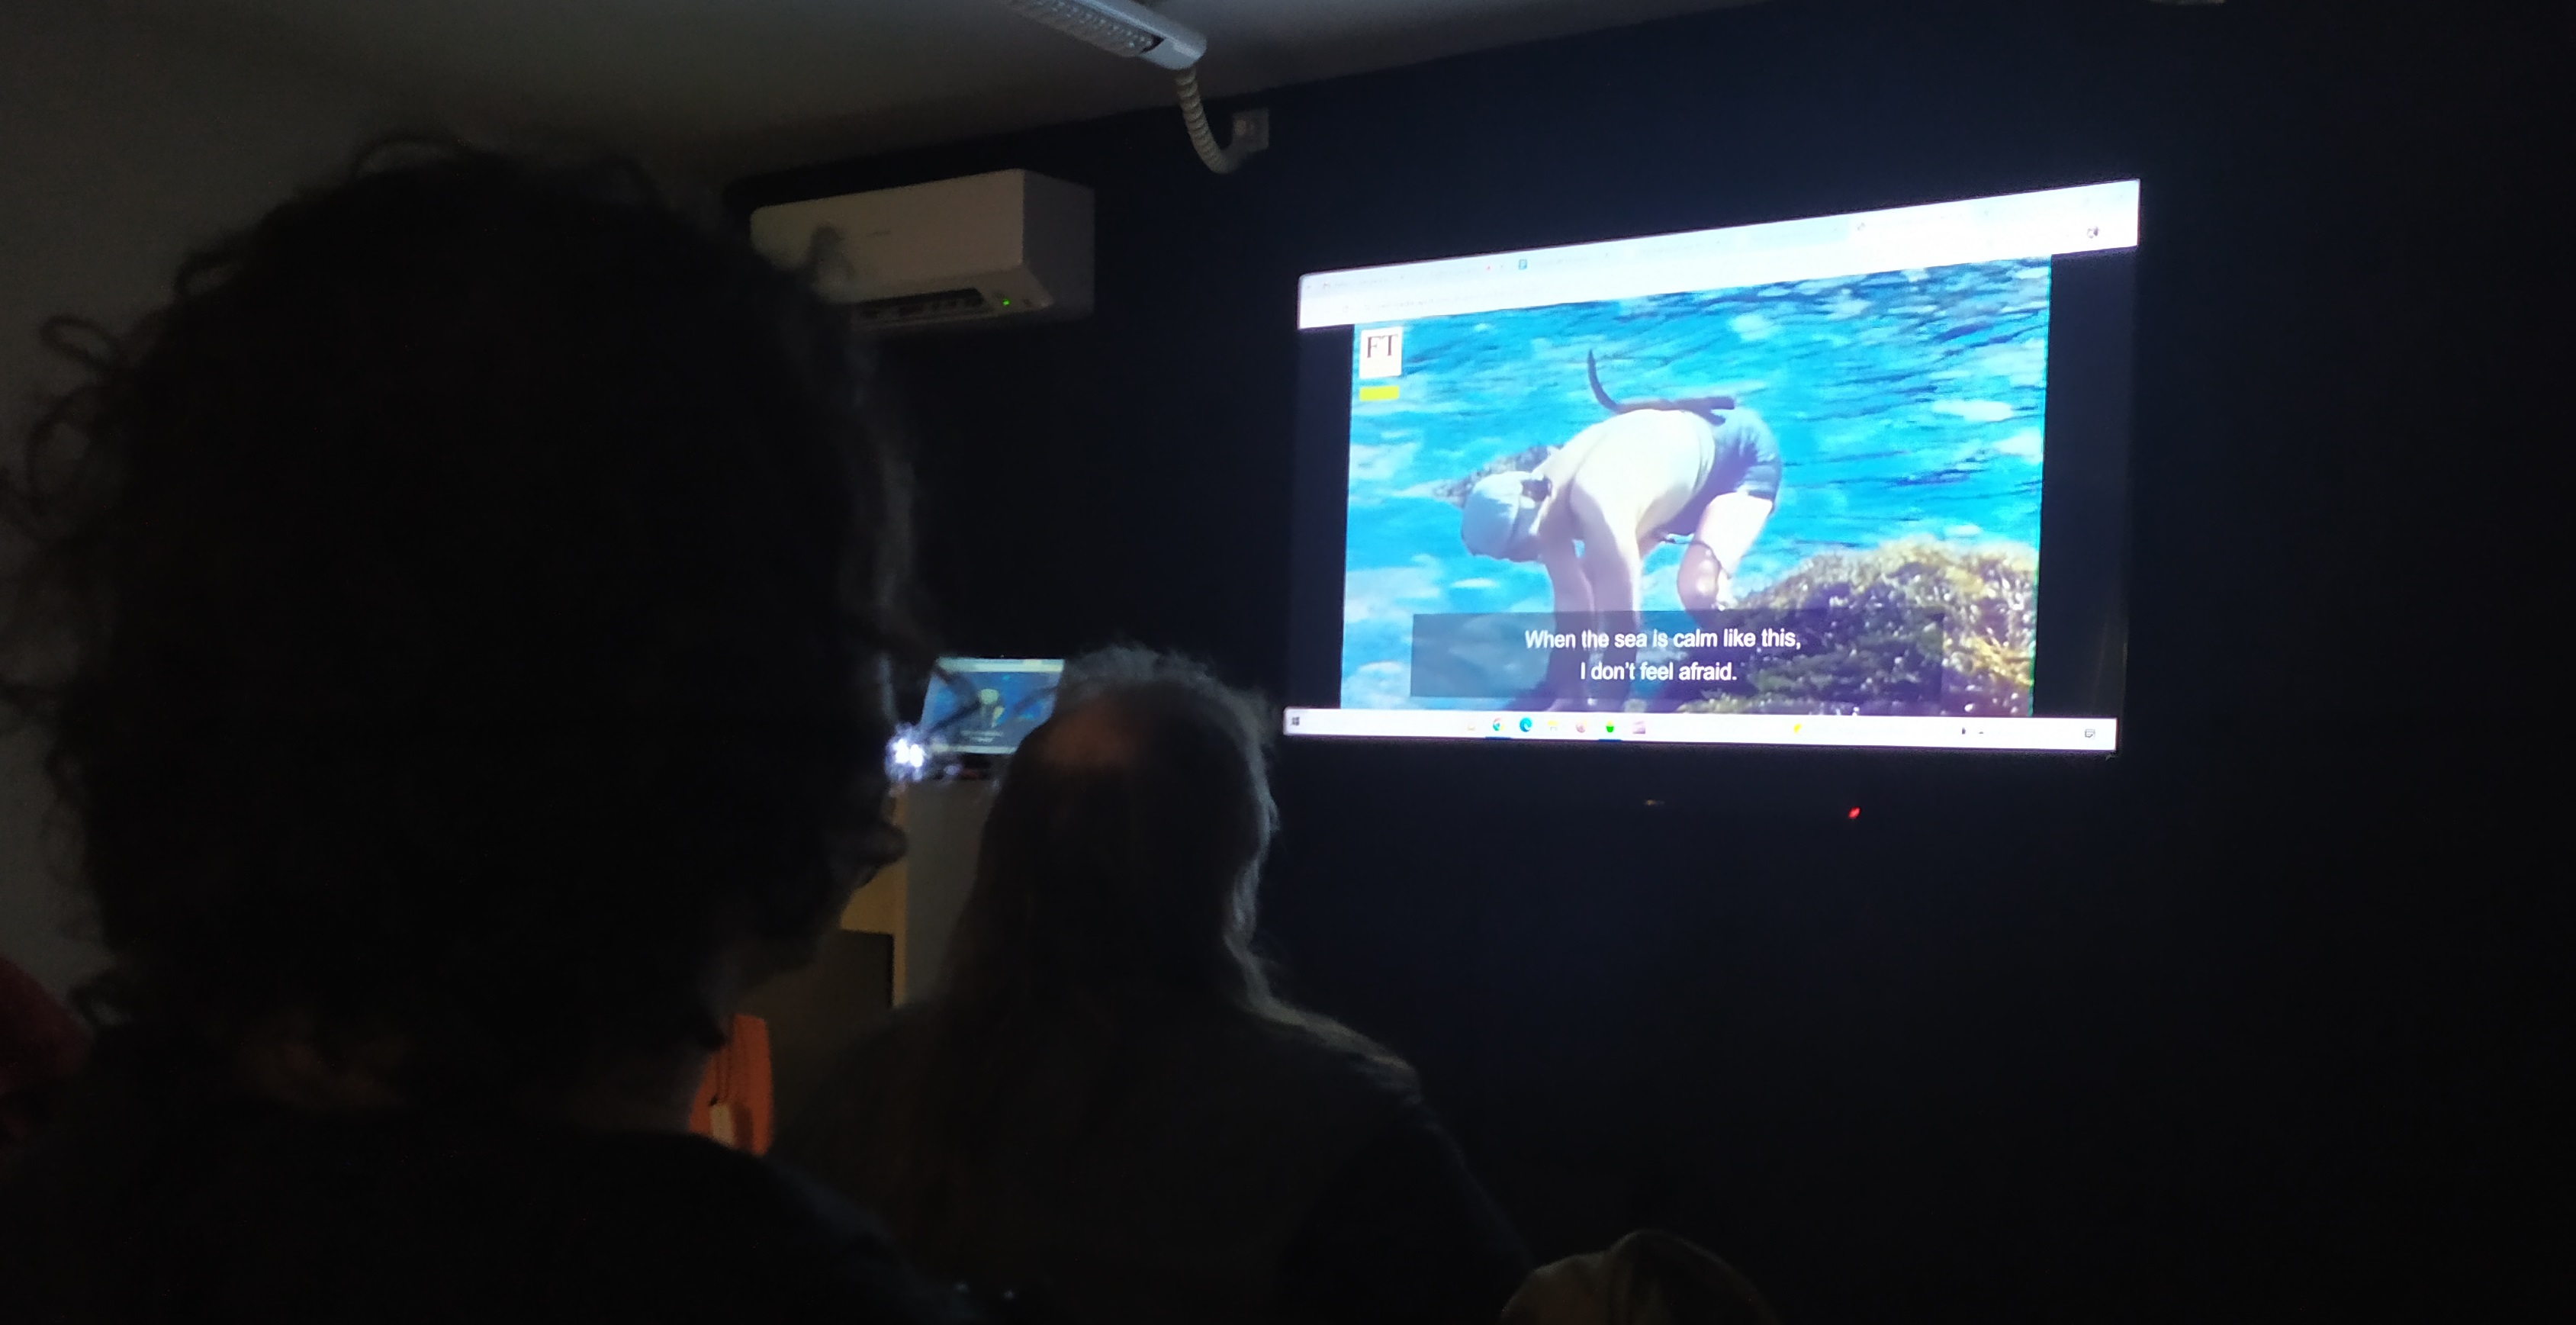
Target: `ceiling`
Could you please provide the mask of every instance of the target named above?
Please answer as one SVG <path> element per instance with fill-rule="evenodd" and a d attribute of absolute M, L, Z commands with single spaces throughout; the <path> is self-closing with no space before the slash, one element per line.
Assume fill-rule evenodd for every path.
<path fill-rule="evenodd" d="M 1000 0 L 262 0 L 138 0 L 189 35 L 363 85 L 460 126 L 571 138 L 636 154 L 672 168 L 716 176 L 1107 114 L 1167 102 L 1172 86 L 1163 71 L 1097 51 L 1002 9 Z M 1748 0 L 1166 0 L 1155 7 L 1209 35 L 1202 83 L 1220 96 L 1734 4 Z"/>

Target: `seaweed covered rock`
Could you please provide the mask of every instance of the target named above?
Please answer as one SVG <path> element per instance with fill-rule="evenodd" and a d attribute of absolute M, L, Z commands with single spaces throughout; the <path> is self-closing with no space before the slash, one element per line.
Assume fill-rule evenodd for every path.
<path fill-rule="evenodd" d="M 2028 714 L 2032 672 L 2036 555 L 2017 544 L 1964 548 L 1927 540 L 1907 540 L 1872 549 L 1814 555 L 1774 582 L 1746 594 L 1735 614 L 1748 624 L 1795 620 L 1801 633 L 1801 648 L 1753 668 L 1744 688 L 1679 705 L 1683 711 L 1781 713 L 1902 713 L 1992 716 Z"/>

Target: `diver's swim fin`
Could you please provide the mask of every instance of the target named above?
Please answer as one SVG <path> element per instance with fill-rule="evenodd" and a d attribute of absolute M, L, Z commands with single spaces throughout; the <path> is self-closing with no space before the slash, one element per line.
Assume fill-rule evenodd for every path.
<path fill-rule="evenodd" d="M 1594 398 L 1606 410 L 1616 415 L 1641 410 L 1664 410 L 1684 412 L 1705 416 L 1736 408 L 1738 404 L 1732 396 L 1715 396 L 1668 400 L 1648 400 L 1622 404 L 1608 394 L 1599 377 L 1595 353 L 1587 349 L 1587 378 Z"/>
<path fill-rule="evenodd" d="M 1596 357 L 1593 351 L 1587 349 L 1587 376 L 1593 396 L 1604 409 L 1614 414 L 1625 412 L 1624 408 L 1607 393 L 1598 374 Z"/>

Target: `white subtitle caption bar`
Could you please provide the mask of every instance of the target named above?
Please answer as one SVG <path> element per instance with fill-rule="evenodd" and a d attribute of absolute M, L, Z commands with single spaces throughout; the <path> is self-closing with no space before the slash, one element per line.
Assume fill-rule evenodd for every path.
<path fill-rule="evenodd" d="M 1300 280 L 1299 327 L 1306 329 L 1389 322 L 1991 261 L 2128 248 L 2137 245 L 2138 183 L 2134 180 L 1941 204 L 1607 242 L 1307 275 Z"/>
<path fill-rule="evenodd" d="M 1288 708 L 1282 720 L 1286 735 L 1342 738 L 1543 741 L 1613 744 L 1738 745 L 2110 753 L 2117 748 L 2117 720 L 2108 718 L 2050 717 L 1983 719 L 1905 716 L 1828 716 L 1680 713 L 1554 713 L 1304 708 Z"/>

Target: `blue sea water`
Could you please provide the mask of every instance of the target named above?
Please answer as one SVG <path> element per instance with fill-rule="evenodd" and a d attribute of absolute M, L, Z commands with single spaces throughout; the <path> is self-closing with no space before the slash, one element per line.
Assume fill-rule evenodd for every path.
<path fill-rule="evenodd" d="M 1603 386 L 1620 401 L 1729 394 L 1767 419 L 1783 453 L 1786 481 L 1778 508 L 1741 570 L 1739 592 L 1771 582 L 1814 554 L 1920 537 L 1965 545 L 2038 545 L 2050 275 L 2047 259 L 1994 262 L 1441 318 L 1403 324 L 1402 375 L 1353 383 L 1341 702 L 1348 707 L 1484 707 L 1483 702 L 1410 697 L 1411 621 L 1416 613 L 1550 611 L 1550 586 L 1540 566 L 1473 556 L 1460 542 L 1458 509 L 1433 489 L 1498 457 L 1538 444 L 1557 445 L 1606 415 L 1586 384 L 1585 353 L 1597 354 Z M 1646 609 L 1674 610 L 1680 544 L 1667 543 L 1646 559 Z M 1392 384 L 1397 399 L 1362 401 L 1359 388 Z"/>

